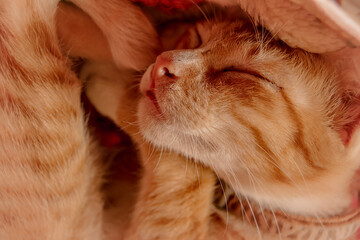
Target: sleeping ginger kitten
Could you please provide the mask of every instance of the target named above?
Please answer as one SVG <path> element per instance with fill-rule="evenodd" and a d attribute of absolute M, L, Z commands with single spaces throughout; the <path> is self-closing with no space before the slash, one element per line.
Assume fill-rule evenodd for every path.
<path fill-rule="evenodd" d="M 280 211 L 298 216 L 321 218 L 344 214 L 353 211 L 351 206 L 358 193 L 349 187 L 359 163 L 360 136 L 356 129 L 359 118 L 359 96 L 355 89 L 347 89 L 336 69 L 322 56 L 291 48 L 267 35 L 260 38 L 258 32 L 242 20 L 230 21 L 200 23 L 190 29 L 179 42 L 176 50 L 163 52 L 143 75 L 140 85 L 140 97 L 136 90 L 128 91 L 137 82 L 115 81 L 117 75 L 93 66 L 90 71 L 94 75 L 97 71 L 103 77 L 91 79 L 87 91 L 95 106 L 104 114 L 126 129 L 134 129 L 130 133 L 136 139 L 141 139 L 137 131 L 137 121 L 141 132 L 147 141 L 162 149 L 183 155 L 211 169 L 233 189 L 236 194 L 265 209 Z M 152 239 L 150 224 L 155 230 L 161 223 L 171 229 L 175 227 L 164 223 L 185 225 L 186 221 L 175 221 L 181 211 L 171 205 L 178 206 L 180 196 L 186 197 L 189 192 L 183 188 L 182 194 L 172 194 L 169 184 L 181 188 L 181 176 L 175 181 L 168 180 L 183 170 L 181 160 L 185 165 L 185 159 L 179 159 L 172 154 L 165 153 L 163 157 L 155 150 L 155 161 L 145 173 L 141 192 L 133 221 L 139 223 L 137 229 L 144 235 L 138 239 Z M 224 231 L 212 226 L 207 234 L 200 236 L 213 239 L 236 238 L 241 237 L 230 231 Z M 211 215 L 210 204 L 196 204 L 186 198 L 189 203 L 185 209 L 205 209 L 209 226 L 217 223 Z M 354 229 L 345 234 L 329 233 L 308 236 L 308 239 L 340 239 L 353 235 Z M 276 239 L 280 237 L 279 229 L 275 236 L 268 236 L 242 227 L 241 231 L 248 231 L 246 239 Z M 206 183 L 200 189 L 211 190 L 212 174 L 207 174 L 200 179 Z M 151 153 L 140 145 L 145 160 Z M 201 239 L 198 235 L 190 235 L 186 239 Z M 292 239 L 305 239 L 299 233 Z M 173 240 L 186 238 L 169 235 Z M 137 120 L 135 116 L 137 102 L 138 106 Z M 161 189 L 161 193 L 151 195 Z M 199 223 L 194 219 L 193 224 Z"/>
<path fill-rule="evenodd" d="M 232 231 L 231 226 L 237 220 L 229 215 L 229 230 L 225 231 L 212 214 L 215 210 L 211 206 L 215 178 L 209 170 L 193 163 L 186 164 L 186 158 L 173 152 L 162 153 L 145 143 L 137 132 L 136 110 L 139 97 L 139 120 L 141 131 L 148 140 L 158 146 L 192 157 L 210 168 L 239 194 L 248 198 L 266 208 L 273 208 L 304 216 L 330 216 L 346 211 L 354 195 L 347 187 L 358 165 L 358 135 L 354 130 L 358 120 L 357 95 L 343 88 L 336 74 L 321 57 L 289 48 L 266 37 L 261 42 L 254 31 L 242 21 L 200 24 L 190 29 L 177 46 L 189 49 L 164 52 L 148 70 L 141 81 L 141 96 L 135 88 L 125 92 L 126 84 L 136 85 L 132 78 L 116 81 L 122 72 L 110 64 L 111 71 L 99 71 L 105 78 L 94 78 L 87 91 L 107 92 L 102 98 L 91 97 L 98 109 L 128 131 L 139 144 L 145 168 L 141 189 L 126 239 L 240 239 L 240 235 L 252 239 L 277 239 L 257 234 L 245 225 L 240 233 Z M 1 176 L 1 200 L 0 239 L 103 239 L 102 202 L 100 191 L 100 167 L 95 159 L 86 130 L 80 102 L 80 82 L 67 66 L 67 59 L 62 55 L 56 39 L 54 18 L 57 1 L 25 1 L 1 1 L 0 76 L 0 109 L 1 117 L 0 154 L 3 172 Z M 117 48 L 109 48 L 118 68 L 124 59 L 113 53 Z M 101 104 L 107 102 L 116 105 L 110 108 Z M 106 38 L 112 44 L 117 38 Z"/>
<path fill-rule="evenodd" d="M 359 164 L 358 154 L 358 135 L 354 132 L 359 116 L 359 98 L 348 90 L 343 89 L 336 72 L 319 56 L 290 48 L 267 38 L 260 45 L 252 29 L 240 22 L 212 24 L 200 24 L 196 27 L 199 37 L 199 45 L 195 49 L 170 51 L 162 53 L 144 75 L 139 88 L 143 96 L 139 102 L 139 121 L 141 131 L 146 139 L 156 145 L 170 149 L 201 162 L 212 169 L 238 192 L 250 198 L 265 207 L 279 209 L 296 214 L 327 216 L 340 213 L 349 206 L 354 196 L 346 188 Z"/>

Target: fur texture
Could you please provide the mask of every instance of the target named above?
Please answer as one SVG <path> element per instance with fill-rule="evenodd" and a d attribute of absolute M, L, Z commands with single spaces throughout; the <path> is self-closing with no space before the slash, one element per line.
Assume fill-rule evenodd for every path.
<path fill-rule="evenodd" d="M 339 83 L 336 72 L 322 57 L 291 49 L 284 44 L 273 41 L 270 36 L 260 35 L 242 21 L 201 24 L 190 30 L 178 46 L 190 48 L 162 53 L 141 80 L 141 95 L 136 87 L 138 80 L 135 70 L 143 69 L 152 62 L 161 47 L 154 29 L 138 8 L 126 1 L 75 1 L 99 26 L 104 35 L 95 27 L 93 33 L 100 36 L 93 41 L 103 47 L 105 52 L 87 48 L 92 44 L 78 44 L 87 40 L 81 35 L 71 40 L 65 30 L 58 25 L 65 42 L 63 50 L 68 54 L 87 58 L 87 66 L 96 65 L 83 69 L 82 78 L 92 80 L 87 87 L 87 91 L 97 108 L 128 132 L 139 146 L 144 172 L 136 205 L 125 239 L 240 239 L 242 230 L 250 240 L 257 232 L 244 226 L 233 228 L 231 224 L 224 237 L 223 230 L 227 227 L 211 207 L 215 176 L 206 166 L 230 184 L 235 191 L 265 207 L 279 209 L 302 215 L 328 216 L 346 211 L 353 194 L 343 186 L 348 186 L 358 164 L 359 134 L 354 130 L 357 123 L 357 95 L 349 92 Z M 1 123 L 0 150 L 3 167 L 1 205 L 0 233 L 2 239 L 102 239 L 102 202 L 100 193 L 101 167 L 97 164 L 87 132 L 80 103 L 80 82 L 69 69 L 57 43 L 54 18 L 57 1 L 24 1 L 13 0 L 0 3 L 1 18 L 0 47 L 0 111 L 3 117 Z M 130 14 L 131 18 L 117 14 L 120 10 Z M 125 23 L 121 30 L 113 19 Z M 144 141 L 140 134 L 138 125 L 149 142 Z M 195 161 L 188 162 L 187 157 L 193 157 Z M 105 93 L 101 98 L 94 93 Z M 75 17 L 83 14 L 73 11 Z M 139 119 L 136 109 L 139 101 Z M 131 31 L 134 23 L 137 31 Z M 117 81 L 121 76 L 125 81 Z M 135 41 L 128 41 L 135 36 Z"/>
<path fill-rule="evenodd" d="M 147 67 L 149 63 L 153 62 L 154 58 L 158 52 L 158 47 L 159 45 L 156 31 L 150 22 L 142 12 L 131 2 L 127 0 L 109 0 L 99 2 L 95 0 L 73 0 L 72 2 L 87 13 L 99 27 L 106 37 L 108 41 L 115 64 L 120 68 L 124 67 L 139 70 L 143 70 Z"/>
<path fill-rule="evenodd" d="M 348 187 L 358 166 L 359 134 L 354 131 L 358 120 L 358 97 L 356 92 L 346 88 L 340 80 L 339 73 L 324 57 L 293 49 L 280 42 L 275 41 L 261 29 L 256 30 L 241 21 L 218 23 L 214 22 L 199 24 L 182 39 L 178 46 L 191 48 L 187 50 L 178 50 L 162 53 L 144 75 L 140 87 L 142 94 L 139 107 L 139 122 L 141 131 L 148 140 L 158 146 L 179 152 L 200 162 L 209 167 L 234 188 L 236 192 L 269 209 L 276 209 L 299 215 L 316 217 L 336 215 L 347 211 L 355 194 Z M 105 102 L 117 102 L 112 98 L 97 100 L 95 93 L 92 99 L 97 107 L 121 126 L 128 125 L 137 126 L 122 120 L 125 114 L 119 109 L 131 107 L 128 100 L 135 94 L 125 97 L 127 104 L 122 105 L 124 97 L 130 91 L 118 91 L 125 88 L 110 80 L 115 77 L 109 76 L 100 80 L 95 77 L 94 83 L 89 86 L 89 92 L 106 92 L 109 97 L 116 95 L 119 103 L 116 112 L 107 112 Z M 222 228 L 215 216 L 211 215 L 206 219 L 215 229 Z M 238 226 L 236 232 L 228 231 L 229 239 L 236 236 L 244 226 Z M 159 209 L 150 204 L 148 211 L 158 213 Z M 169 161 L 168 155 L 164 153 L 165 161 L 161 158 L 158 164 Z M 142 227 L 147 225 L 143 223 L 145 214 L 141 214 Z M 146 208 L 146 204 L 140 204 L 136 209 Z M 246 234 L 251 239 L 252 234 L 249 230 Z M 151 179 L 158 177 L 151 173 Z M 167 216 L 171 218 L 171 212 L 167 212 Z M 199 38 L 192 41 L 186 38 Z"/>
<path fill-rule="evenodd" d="M 126 65 L 139 70 L 154 59 L 156 50 L 152 49 L 157 42 L 156 34 L 148 20 L 136 6 L 126 1 L 106 2 L 90 1 L 76 3 L 86 5 L 86 9 L 102 28 L 102 31 L 80 10 L 67 3 L 60 3 L 60 8 L 56 15 L 57 23 L 57 31 L 61 36 L 61 51 L 56 37 L 55 17 L 58 1 L 36 1 L 2 1 L 0 5 L 1 16 L 0 49 L 1 54 L 0 67 L 0 111 L 1 115 L 0 158 L 2 164 L 0 206 L 1 215 L 0 222 L 0 239 L 104 239 L 103 220 L 103 199 L 100 191 L 103 167 L 98 160 L 97 146 L 89 137 L 80 100 L 81 82 L 70 69 L 71 63 L 66 56 L 74 49 L 74 55 L 90 59 L 95 58 L 111 63 L 113 54 Z M 144 47 L 138 46 L 146 43 L 142 41 L 130 41 L 136 45 L 133 49 L 147 49 L 153 53 L 139 61 L 135 51 L 126 53 L 129 37 L 133 40 L 134 35 L 144 39 L 149 38 Z M 110 28 L 116 43 L 125 47 L 112 49 L 101 32 Z M 113 19 L 122 20 L 117 18 L 120 11 L 132 14 L 128 19 L 126 14 L 119 17 L 125 17 L 124 25 L 129 27 L 115 31 Z M 70 25 L 72 19 L 81 20 L 85 31 L 90 30 L 87 34 L 79 34 L 76 42 L 71 39 L 75 31 L 80 33 L 79 26 Z M 131 33 L 133 26 L 143 26 L 143 31 L 136 32 L 139 27 Z M 89 34 L 101 37 L 90 39 Z"/>
<path fill-rule="evenodd" d="M 296 214 L 325 216 L 340 213 L 349 205 L 354 196 L 346 188 L 359 164 L 358 159 L 352 155 L 358 141 L 357 137 L 348 145 L 341 140 L 352 138 L 352 129 L 358 123 L 351 118 L 358 119 L 358 96 L 350 94 L 348 89 L 343 89 L 336 72 L 332 68 L 322 57 L 293 49 L 265 37 L 261 41 L 256 37 L 256 33 L 242 22 L 213 24 L 211 27 L 206 24 L 197 26 L 202 43 L 199 47 L 193 50 L 179 50 L 162 53 L 144 75 L 140 87 L 141 91 L 145 97 L 140 100 L 139 111 L 139 118 L 141 130 L 147 139 L 159 146 L 163 146 L 194 158 L 213 169 L 218 175 L 233 186 L 236 191 L 245 195 L 268 208 L 275 208 Z M 331 203 L 324 205 L 325 199 L 332 199 Z"/>
<path fill-rule="evenodd" d="M 80 103 L 80 82 L 66 64 L 67 60 L 63 57 L 57 44 L 54 19 L 57 1 L 11 1 L 0 2 L 0 51 L 1 55 L 0 66 L 0 114 L 1 118 L 0 151 L 1 174 L 0 181 L 0 239 L 102 239 L 102 203 L 99 189 L 101 177 L 98 173 L 99 169 L 95 161 L 97 153 L 90 153 L 91 144 L 84 125 L 84 118 Z"/>

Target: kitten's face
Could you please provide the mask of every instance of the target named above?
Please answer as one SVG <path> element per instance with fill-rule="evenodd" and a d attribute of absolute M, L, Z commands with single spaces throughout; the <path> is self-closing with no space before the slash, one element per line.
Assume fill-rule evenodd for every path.
<path fill-rule="evenodd" d="M 139 118 L 141 130 L 147 139 L 157 145 L 177 151 L 207 165 L 228 182 L 239 192 L 263 204 L 302 214 L 324 214 L 339 211 L 350 202 L 351 196 L 344 187 L 349 180 L 354 163 L 346 163 L 346 150 L 335 128 L 333 110 L 340 101 L 336 87 L 336 83 L 321 58 L 283 46 L 271 40 L 269 36 L 257 35 L 242 22 L 199 24 L 185 35 L 178 45 L 189 49 L 166 51 L 158 57 L 156 63 L 149 67 L 142 80 L 140 88 L 143 95 L 139 105 Z M 323 200 L 333 198 L 333 202 L 324 206 Z M 337 197 L 338 193 L 343 194 L 342 198 Z"/>

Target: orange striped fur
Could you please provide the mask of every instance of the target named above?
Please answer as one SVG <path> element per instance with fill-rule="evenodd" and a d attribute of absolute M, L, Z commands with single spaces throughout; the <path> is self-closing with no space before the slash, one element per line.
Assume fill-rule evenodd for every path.
<path fill-rule="evenodd" d="M 344 88 L 337 68 L 321 56 L 290 48 L 283 43 L 272 39 L 266 32 L 261 35 L 262 29 L 254 29 L 242 21 L 201 23 L 196 26 L 198 34 L 188 34 L 189 37 L 200 37 L 200 41 L 183 39 L 185 45 L 190 49 L 169 51 L 161 54 L 155 64 L 160 64 L 160 69 L 151 64 L 140 82 L 141 94 L 138 109 L 138 120 L 135 115 L 139 94 L 136 89 L 137 80 L 131 80 L 133 75 L 127 71 L 124 80 L 118 81 L 124 74 L 124 69 L 108 71 L 115 68 L 108 65 L 104 68 L 91 65 L 88 76 L 93 76 L 87 90 L 96 107 L 105 115 L 110 117 L 134 137 L 143 153 L 147 151 L 137 129 L 137 121 L 142 133 L 148 141 L 163 149 L 168 149 L 195 159 L 213 170 L 240 194 L 269 209 L 275 209 L 306 216 L 329 216 L 347 211 L 355 193 L 350 191 L 349 186 L 359 164 L 359 132 L 346 131 L 347 127 L 354 129 L 357 117 L 351 116 L 358 111 L 356 105 L 358 98 L 355 92 Z M 171 189 L 183 183 L 179 180 L 174 184 L 171 177 L 182 174 L 181 167 L 175 167 L 181 162 L 176 155 L 165 153 L 161 156 L 156 149 L 152 158 L 150 153 L 141 156 L 146 168 L 140 194 L 131 227 L 135 239 L 168 239 L 184 239 L 201 238 L 194 234 L 182 235 L 189 221 L 181 218 L 177 223 L 178 207 L 198 209 L 190 200 L 188 205 L 179 205 L 179 194 L 172 195 Z M 210 227 L 207 239 L 240 239 L 239 231 L 247 231 L 246 227 L 231 230 L 231 225 L 222 224 L 215 215 L 210 214 L 204 219 Z M 160 116 L 153 102 L 145 95 L 155 73 L 161 75 L 155 81 L 154 93 L 161 112 Z M 195 215 L 199 218 L 204 212 L 211 213 L 211 204 L 202 204 L 202 214 Z M 181 192 L 184 197 L 191 196 L 185 183 Z M 244 236 L 250 239 L 256 232 L 249 230 Z M 213 177 L 210 173 L 206 178 L 210 183 Z M 163 194 L 154 196 L 150 193 L 159 191 Z M 172 236 L 174 228 L 179 235 Z M 168 62 L 161 69 L 161 62 Z M 347 137 L 351 138 L 350 142 L 343 141 Z M 223 233 L 224 228 L 230 228 L 228 232 Z M 187 46 L 193 42 L 197 46 Z M 203 184 L 205 189 L 211 185 Z M 168 198 L 167 189 L 172 197 Z M 152 183 L 160 181 L 162 185 Z M 171 210 L 166 207 L 173 204 Z M 167 167 L 162 171 L 162 164 Z M 196 217 L 192 216 L 194 225 Z"/>
<path fill-rule="evenodd" d="M 197 28 L 202 44 L 194 49 L 169 51 L 161 54 L 154 65 L 150 67 L 143 77 L 140 86 L 143 95 L 139 103 L 139 115 L 140 128 L 146 139 L 158 146 L 164 147 L 194 158 L 212 169 L 238 192 L 266 207 L 282 210 L 296 214 L 326 216 L 340 213 L 349 207 L 355 193 L 347 189 L 359 164 L 358 156 L 354 157 L 353 151 L 358 151 L 356 144 L 358 140 L 352 131 L 344 131 L 348 127 L 353 130 L 357 122 L 349 119 L 358 119 L 358 99 L 355 92 L 351 93 L 351 89 L 345 89 L 338 72 L 333 65 L 321 56 L 290 48 L 280 41 L 274 41 L 262 28 L 256 29 L 242 21 L 197 24 Z M 150 89 L 155 97 L 159 110 L 155 110 L 154 104 L 145 95 Z M 349 145 L 344 140 L 344 136 L 353 137 Z M 149 88 L 150 82 L 155 85 L 154 89 Z M 333 199 L 325 205 L 326 199 Z"/>
<path fill-rule="evenodd" d="M 94 2 L 73 1 L 90 15 L 100 28 L 85 19 L 95 36 L 93 41 L 105 51 L 89 48 L 88 39 L 83 35 L 70 39 L 75 35 L 58 24 L 58 31 L 64 43 L 65 53 L 86 58 L 86 63 L 81 73 L 82 78 L 88 81 L 86 92 L 100 112 L 109 117 L 130 134 L 139 147 L 144 170 L 136 206 L 124 239 L 242 239 L 237 231 L 222 232 L 228 227 L 220 221 L 211 206 L 215 178 L 209 168 L 231 185 L 237 192 L 265 207 L 283 210 L 301 215 L 326 216 L 341 213 L 348 208 L 352 195 L 347 187 L 358 165 L 359 133 L 353 131 L 357 119 L 347 113 L 359 111 L 353 104 L 357 96 L 342 88 L 336 70 L 320 56 L 292 49 L 268 36 L 261 34 L 240 21 L 197 24 L 195 34 L 187 34 L 191 38 L 199 38 L 179 45 L 190 49 L 164 52 L 161 57 L 168 60 L 167 71 L 159 71 L 160 77 L 156 81 L 155 95 L 163 115 L 158 116 L 153 103 L 136 88 L 139 80 L 135 71 L 144 68 L 153 61 L 160 46 L 156 35 L 143 16 L 136 22 L 140 28 L 150 29 L 150 33 L 144 37 L 135 38 L 140 45 L 126 45 L 129 38 L 121 39 L 122 31 L 113 31 L 118 25 L 110 20 L 124 4 L 135 10 L 127 1 Z M 4 198 L 14 195 L 11 201 L 0 201 L 0 210 L 4 213 L 2 223 L 4 239 L 48 238 L 53 239 L 102 239 L 102 229 L 99 167 L 95 163 L 86 132 L 79 99 L 80 83 L 68 69 L 57 45 L 53 25 L 55 2 L 28 1 L 26 5 L 17 0 L 0 4 L 1 16 L 1 63 L 1 89 L 0 109 L 6 120 L 2 121 L 0 141 L 6 174 L 2 175 Z M 151 78 L 152 64 L 141 80 L 143 94 Z M 254 230 L 248 230 L 246 236 L 254 236 Z M 141 52 L 143 45 L 151 50 Z M 20 220 L 18 211 L 25 213 Z M 82 14 L 74 12 L 74 19 Z M 139 130 L 147 140 L 142 140 Z M 351 139 L 345 145 L 343 139 Z M 11 206 L 1 204 L 11 202 Z"/>
<path fill-rule="evenodd" d="M 68 3 L 61 2 L 57 11 L 58 1 L 44 1 L 40 0 L 24 1 L 17 0 L 0 2 L 0 114 L 1 118 L 0 149 L 0 159 L 3 173 L 0 177 L 0 239 L 105 239 L 118 238 L 119 230 L 112 233 L 108 223 L 109 216 L 105 215 L 105 227 L 103 220 L 103 202 L 101 188 L 103 166 L 99 159 L 100 154 L 96 145 L 90 138 L 87 131 L 80 100 L 81 82 L 70 69 L 71 62 L 62 54 L 113 63 L 113 56 L 126 66 L 136 69 L 144 69 L 154 58 L 158 41 L 155 31 L 139 8 L 127 1 L 100 2 L 74 1 L 77 5 L 81 5 L 100 26 L 101 31 L 83 11 Z M 110 45 L 102 32 L 111 31 L 112 40 Z M 145 47 L 151 53 L 139 60 L 139 55 Z M 125 26 L 118 28 L 115 18 Z M 143 31 L 138 32 L 134 26 L 142 27 Z M 135 49 L 142 49 L 139 54 Z M 117 44 L 124 46 L 120 49 Z M 132 48 L 126 47 L 133 44 Z"/>
<path fill-rule="evenodd" d="M 87 132 L 80 100 L 81 83 L 71 71 L 69 59 L 63 57 L 62 53 L 83 57 L 88 60 L 95 58 L 107 62 L 113 61 L 107 52 L 109 48 L 100 31 L 84 14 L 74 7 L 61 3 L 60 11 L 66 11 L 67 15 L 62 12 L 57 13 L 57 30 L 60 37 L 61 51 L 55 33 L 55 13 L 57 1 L 7 1 L 1 4 L 1 36 L 0 49 L 2 57 L 0 64 L 1 88 L 0 109 L 2 116 L 0 141 L 3 170 L 1 177 L 0 232 L 0 239 L 103 239 L 120 238 L 116 234 L 103 231 L 109 227 L 103 225 L 103 204 L 101 191 L 102 167 L 97 159 L 98 153 Z M 165 216 L 161 216 L 160 212 L 167 213 L 174 205 L 171 201 L 167 209 L 161 199 L 169 196 L 166 185 L 153 182 L 141 190 L 139 204 L 145 208 L 137 208 L 131 223 L 131 227 L 125 239 L 142 239 L 161 238 L 168 239 L 169 234 L 176 239 L 198 239 L 204 237 L 207 231 L 207 220 L 212 193 L 213 179 L 210 171 L 186 162 L 180 156 L 168 154 L 170 167 L 162 163 L 155 180 L 170 168 L 188 169 L 185 183 L 183 174 L 168 174 L 169 187 L 180 181 L 178 191 L 180 196 L 183 190 L 190 195 L 189 202 L 179 199 L 177 205 L 182 219 L 190 223 L 169 232 L 156 232 L 162 229 L 164 221 L 170 220 L 170 225 L 178 225 Z M 99 38 L 94 38 L 92 43 L 103 47 L 103 51 L 93 49 L 86 51 L 91 46 L 91 39 L 87 38 L 88 45 L 77 44 L 84 41 L 84 35 L 79 34 L 74 40 L 68 39 L 74 35 L 66 33 L 69 21 L 59 22 L 69 15 L 74 19 L 81 18 L 94 34 L 100 34 Z M 144 221 L 143 214 L 154 213 L 147 210 L 158 209 L 159 214 L 153 214 L 154 218 Z M 137 61 L 132 67 L 142 69 L 144 63 Z M 142 151 L 144 155 L 150 155 L 144 144 Z M 199 203 L 204 207 L 196 211 L 192 211 Z M 154 58 L 155 51 L 142 61 Z M 157 161 L 158 155 L 155 151 L 153 163 Z M 124 11 L 118 6 L 112 13 L 117 14 L 119 9 Z M 149 194 L 148 188 L 157 195 Z M 145 27 L 140 18 L 138 23 Z M 194 230 L 194 220 L 198 225 Z M 149 234 L 145 229 L 151 230 Z"/>
<path fill-rule="evenodd" d="M 12 240 L 21 239 L 102 239 L 102 200 L 99 190 L 101 177 L 96 162 L 97 152 L 92 152 L 91 143 L 84 125 L 84 118 L 80 103 L 80 82 L 67 65 L 68 60 L 63 57 L 57 44 L 54 18 L 57 1 L 42 1 L 36 0 L 28 1 L 13 0 L 0 2 L 0 57 L 0 162 L 1 166 L 0 183 L 0 238 Z"/>

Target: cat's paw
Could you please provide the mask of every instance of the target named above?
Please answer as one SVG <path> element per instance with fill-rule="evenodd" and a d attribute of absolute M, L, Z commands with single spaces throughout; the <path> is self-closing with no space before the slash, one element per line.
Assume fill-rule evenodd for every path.
<path fill-rule="evenodd" d="M 120 70 L 113 63 L 105 63 L 89 61 L 84 64 L 79 77 L 85 82 L 85 93 L 98 112 L 107 117 L 108 117 L 128 134 L 134 138 L 140 134 L 138 134 L 137 119 L 137 104 L 139 96 L 138 83 L 138 74 L 133 71 L 125 69 Z"/>
<path fill-rule="evenodd" d="M 143 70 L 154 61 L 161 47 L 158 35 L 152 24 L 138 6 L 134 5 L 131 1 L 126 0 L 110 1 L 80 0 L 73 0 L 73 2 L 90 16 L 103 32 L 107 39 L 111 50 L 114 61 L 118 68 L 128 68 L 136 70 Z"/>

